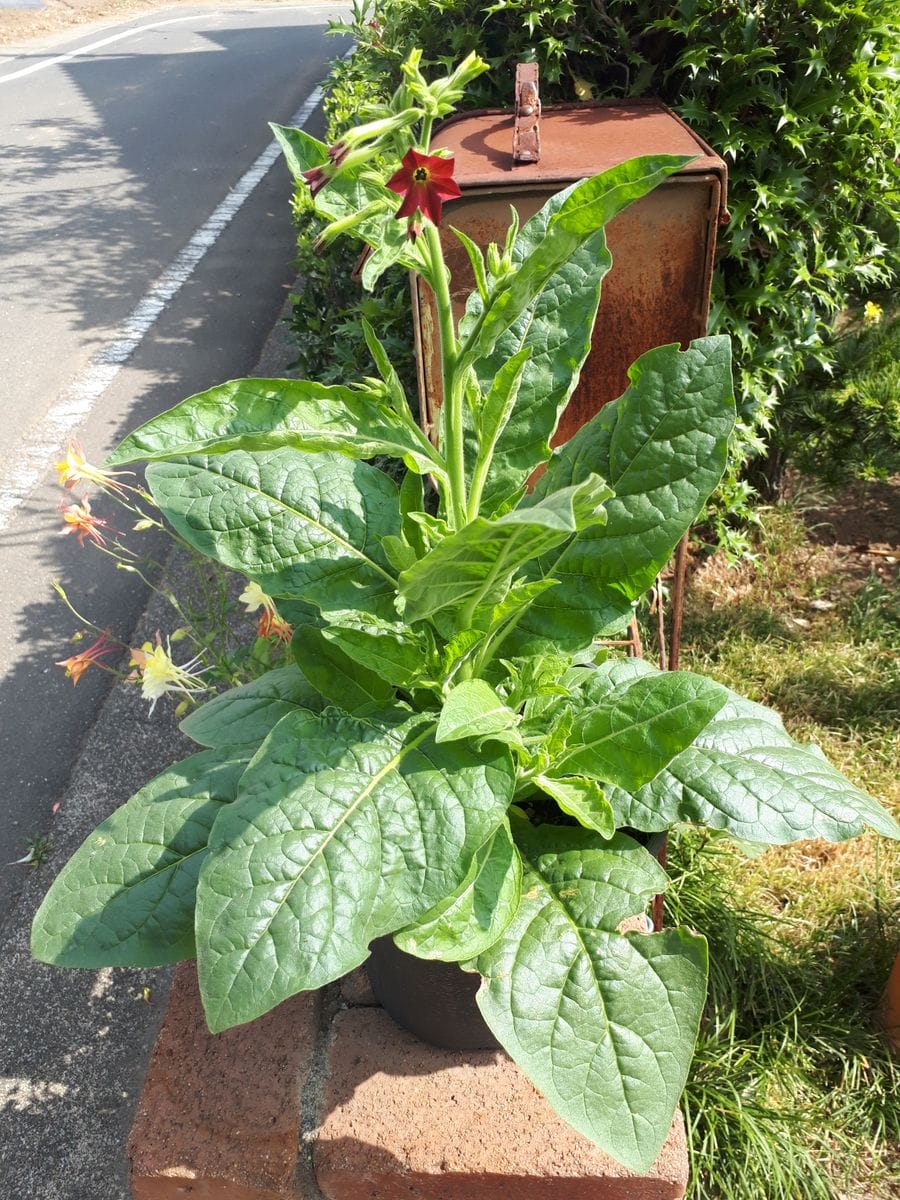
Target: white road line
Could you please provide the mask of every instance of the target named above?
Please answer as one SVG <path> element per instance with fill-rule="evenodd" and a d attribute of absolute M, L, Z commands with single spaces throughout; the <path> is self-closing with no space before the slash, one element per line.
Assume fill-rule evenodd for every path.
<path fill-rule="evenodd" d="M 114 334 L 113 340 L 97 352 L 44 417 L 42 424 L 17 447 L 7 447 L 6 462 L 16 463 L 8 483 L 0 488 L 0 530 L 5 527 L 11 516 L 46 472 L 56 453 L 75 429 L 89 414 L 93 405 L 105 391 L 162 312 L 190 277 L 196 267 L 276 161 L 280 152 L 277 142 L 273 140 L 149 289 Z M 317 86 L 290 120 L 291 125 L 303 127 L 323 97 L 323 88 Z"/>
<path fill-rule="evenodd" d="M 137 26 L 67 52 L 33 64 L 6 75 L 0 76 L 0 84 L 29 75 L 52 66 L 69 61 L 81 55 L 144 31 L 196 19 L 199 14 L 193 13 L 187 16 L 149 23 Z"/>
<path fill-rule="evenodd" d="M 0 84 L 24 77 L 58 64 L 70 61 L 82 55 L 145 31 L 191 20 L 199 20 L 210 14 L 201 11 L 192 13 L 186 16 L 138 25 L 59 55 L 46 59 L 5 75 L 0 75 Z M 302 5 L 285 5 L 261 6 L 253 11 L 331 11 L 334 6 L 330 5 L 300 4 Z M 226 17 L 232 14 L 226 9 L 216 15 Z M 336 6 L 341 7 L 339 1 Z"/>

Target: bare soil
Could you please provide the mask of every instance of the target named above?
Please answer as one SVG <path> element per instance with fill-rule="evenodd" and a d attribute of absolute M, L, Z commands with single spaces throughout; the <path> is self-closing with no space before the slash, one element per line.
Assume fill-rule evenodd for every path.
<path fill-rule="evenodd" d="M 809 601 L 808 591 L 827 585 L 827 594 L 832 600 L 849 599 L 873 576 L 892 586 L 900 573 L 900 475 L 883 482 L 855 483 L 844 488 L 831 498 L 805 498 L 806 482 L 797 478 L 790 481 L 784 499 L 800 513 L 808 537 L 803 545 L 782 546 L 780 551 L 783 561 L 778 581 L 784 600 Z M 696 551 L 689 558 L 691 586 L 725 603 L 744 599 L 759 586 L 759 575 L 753 563 L 729 564 L 721 553 L 708 557 Z"/>

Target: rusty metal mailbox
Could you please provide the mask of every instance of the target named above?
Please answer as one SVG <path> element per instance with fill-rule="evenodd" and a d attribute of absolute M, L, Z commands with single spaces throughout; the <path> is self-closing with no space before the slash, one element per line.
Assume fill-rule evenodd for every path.
<path fill-rule="evenodd" d="M 637 357 L 657 345 L 677 342 L 683 345 L 706 332 L 717 227 L 725 212 L 727 170 L 724 162 L 666 106 L 654 99 L 635 102 L 564 105 L 545 108 L 540 117 L 540 161 L 515 162 L 512 154 L 516 115 L 510 110 L 486 110 L 458 115 L 440 126 L 433 143 L 455 154 L 455 177 L 463 196 L 445 203 L 441 237 L 451 275 L 455 315 L 458 319 L 474 282 L 466 252 L 447 226 L 458 227 L 484 249 L 490 241 L 502 243 L 512 203 L 524 224 L 553 193 L 574 181 L 600 172 L 636 156 L 652 154 L 693 155 L 695 160 L 615 218 L 606 229 L 614 265 L 604 281 L 592 349 L 556 434 L 555 445 L 564 442 L 590 417 L 627 388 L 627 369 Z M 433 309 L 427 287 L 418 286 L 414 299 L 423 423 L 431 429 L 441 402 L 440 363 L 434 344 Z"/>

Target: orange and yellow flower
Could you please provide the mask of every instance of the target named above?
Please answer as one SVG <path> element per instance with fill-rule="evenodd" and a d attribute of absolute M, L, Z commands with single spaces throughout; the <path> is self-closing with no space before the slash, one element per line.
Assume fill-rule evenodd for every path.
<path fill-rule="evenodd" d="M 108 527 L 108 522 L 92 514 L 89 498 L 85 497 L 79 504 L 61 506 L 61 512 L 65 525 L 61 531 L 63 535 L 75 534 L 83 547 L 85 537 L 89 537 L 98 545 L 105 546 L 106 540 L 100 530 Z"/>
<path fill-rule="evenodd" d="M 293 633 L 291 625 L 280 617 L 273 599 L 255 581 L 248 581 L 247 586 L 238 598 L 248 613 L 261 609 L 257 626 L 257 636 L 289 644 Z"/>
<path fill-rule="evenodd" d="M 274 600 L 263 590 L 259 584 L 253 581 L 248 581 L 245 589 L 238 597 L 239 602 L 244 604 L 246 613 L 254 612 L 261 607 L 267 612 L 273 614 L 277 612 Z"/>
<path fill-rule="evenodd" d="M 257 636 L 263 638 L 286 644 L 291 641 L 293 633 L 292 626 L 280 617 L 277 612 L 273 612 L 263 609 L 259 617 L 257 629 Z"/>
<path fill-rule="evenodd" d="M 59 661 L 54 664 L 65 669 L 66 677 L 72 679 L 73 685 L 77 685 L 80 678 L 91 665 L 96 663 L 107 654 L 114 653 L 119 649 L 118 645 L 113 641 L 107 631 L 104 631 L 94 643 L 83 651 L 64 660 Z"/>

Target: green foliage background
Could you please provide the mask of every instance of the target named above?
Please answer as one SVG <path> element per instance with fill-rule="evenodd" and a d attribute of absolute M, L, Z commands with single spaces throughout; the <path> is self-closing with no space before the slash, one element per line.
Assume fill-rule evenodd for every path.
<path fill-rule="evenodd" d="M 544 102 L 659 95 L 725 158 L 729 165 L 731 225 L 721 231 L 709 331 L 730 333 L 734 341 L 740 417 L 729 471 L 710 516 L 718 540 L 739 551 L 744 545 L 730 518 L 748 516 L 751 489 L 740 474 L 748 459 L 760 454 L 775 422 L 769 479 L 814 429 L 819 447 L 841 453 L 845 473 L 870 474 L 875 459 L 881 471 L 897 469 L 900 450 L 895 421 L 869 396 L 865 417 L 847 417 L 856 400 L 844 404 L 841 438 L 833 435 L 836 402 L 831 373 L 847 365 L 846 344 L 832 332 L 835 317 L 872 295 L 888 301 L 900 267 L 897 200 L 900 193 L 900 5 L 896 0 L 676 0 L 497 0 L 382 0 L 354 25 L 358 53 L 336 66 L 328 109 L 332 136 L 357 119 L 372 96 L 396 85 L 398 64 L 411 46 L 422 46 L 425 62 L 445 67 L 473 49 L 489 59 L 492 70 L 473 84 L 466 101 L 472 106 L 510 104 L 515 61 L 535 56 L 540 64 Z M 305 302 L 298 328 L 303 369 L 314 367 L 314 341 L 330 358 L 320 377 L 343 370 L 345 356 L 365 356 L 361 335 L 352 328 L 358 297 L 348 290 L 327 318 L 319 301 Z M 407 337 L 405 286 L 390 281 L 380 290 L 398 350 Z M 303 274 L 334 291 L 338 271 L 309 261 L 309 250 L 301 249 Z M 311 311 L 338 341 L 302 324 Z"/>

